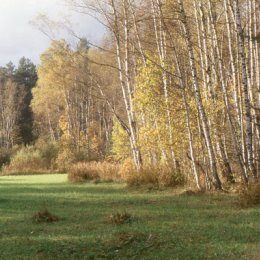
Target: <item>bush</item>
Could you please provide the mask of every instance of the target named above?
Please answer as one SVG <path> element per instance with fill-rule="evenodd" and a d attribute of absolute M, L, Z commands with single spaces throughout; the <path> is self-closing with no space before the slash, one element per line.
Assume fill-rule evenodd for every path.
<path fill-rule="evenodd" d="M 4 165 L 6 165 L 10 163 L 10 162 L 12 151 L 8 149 L 0 148 L 0 171 L 1 169 Z"/>
<path fill-rule="evenodd" d="M 128 186 L 136 186 L 149 185 L 155 188 L 160 188 L 171 187 L 182 186 L 186 183 L 186 179 L 184 175 L 180 173 L 175 173 L 172 168 L 171 168 L 166 165 L 153 166 L 149 165 L 151 166 L 145 166 L 138 172 L 135 170 L 132 171 L 132 173 L 127 173 L 126 180 Z"/>
<path fill-rule="evenodd" d="M 96 163 L 98 171 L 99 176 L 102 181 L 118 181 L 120 180 L 119 171 L 120 168 L 118 164 L 106 162 L 99 162 L 101 163 Z"/>
<path fill-rule="evenodd" d="M 139 186 L 150 185 L 155 188 L 159 188 L 159 182 L 157 169 L 151 169 L 145 168 L 140 171 L 139 172 L 135 170 L 131 175 L 128 175 L 126 181 L 128 186 L 130 187 L 134 187 L 134 186 L 138 187 Z"/>
<path fill-rule="evenodd" d="M 128 180 L 136 171 L 133 161 L 130 159 L 125 159 L 119 170 L 119 174 L 120 178 L 122 178 L 124 180 Z"/>
<path fill-rule="evenodd" d="M 129 187 L 137 186 L 144 186 L 148 185 L 154 188 L 158 188 L 171 187 L 182 186 L 186 183 L 186 179 L 184 175 L 180 173 L 176 173 L 170 166 L 163 164 L 155 166 L 153 165 L 146 165 L 139 171 L 137 171 L 132 160 L 126 159 L 121 166 L 119 172 L 119 177 L 126 181 Z"/>
<path fill-rule="evenodd" d="M 239 202 L 240 206 L 244 207 L 248 207 L 256 205 L 260 205 L 260 183 L 258 180 L 258 182 L 250 184 L 248 188 L 249 189 L 242 189 L 239 194 Z"/>
<path fill-rule="evenodd" d="M 46 167 L 44 168 L 53 169 L 55 168 L 55 162 L 58 156 L 59 150 L 57 143 L 53 142 L 48 142 L 38 141 L 35 146 L 36 146 L 36 149 L 39 150 L 42 160 L 42 164 Z"/>
<path fill-rule="evenodd" d="M 8 175 L 17 174 L 30 174 L 47 172 L 54 169 L 54 163 L 58 154 L 58 150 L 54 143 L 42 143 L 40 144 L 38 143 L 34 146 L 23 146 L 11 157 L 10 164 L 4 167 L 3 170 L 4 174 L 10 174 Z"/>
<path fill-rule="evenodd" d="M 56 159 L 56 166 L 59 171 L 63 172 L 67 172 L 71 165 L 76 162 L 76 150 L 72 140 L 70 137 L 71 136 L 63 135 L 60 139 L 58 143 L 58 147 L 59 151 L 58 155 Z"/>
<path fill-rule="evenodd" d="M 99 176 L 96 165 L 93 163 L 78 163 L 73 165 L 72 165 L 69 170 L 68 179 L 71 182 L 83 182 L 92 180 L 99 179 Z"/>
<path fill-rule="evenodd" d="M 62 150 L 64 151 L 60 151 L 55 162 L 55 164 L 57 168 L 60 172 L 67 172 L 70 167 L 75 161 L 74 153 L 71 152 L 67 150 Z"/>
<path fill-rule="evenodd" d="M 33 147 L 31 146 L 27 146 L 29 147 L 23 147 L 12 157 L 9 165 L 3 168 L 4 173 L 11 174 L 16 174 L 31 173 L 38 170 L 40 168 L 42 168 L 42 164 L 40 152 Z"/>
<path fill-rule="evenodd" d="M 119 176 L 118 174 L 119 168 L 117 164 L 114 164 L 106 162 L 80 162 L 71 166 L 69 170 L 68 179 L 71 182 L 82 182 L 94 180 L 110 181 L 111 180 L 116 181 L 114 180 L 119 180 Z"/>

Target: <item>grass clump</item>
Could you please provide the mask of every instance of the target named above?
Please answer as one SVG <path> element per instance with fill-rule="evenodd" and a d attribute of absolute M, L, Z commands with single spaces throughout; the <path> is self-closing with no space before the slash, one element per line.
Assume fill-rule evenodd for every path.
<path fill-rule="evenodd" d="M 130 213 L 124 212 L 117 212 L 115 213 L 114 213 L 110 215 L 109 216 L 109 221 L 110 223 L 118 225 L 127 224 L 131 223 L 134 219 L 134 218 Z"/>
<path fill-rule="evenodd" d="M 106 162 L 80 162 L 71 166 L 69 170 L 68 179 L 71 182 L 79 183 L 77 182 L 95 181 L 96 183 L 103 182 L 109 182 L 119 180 L 119 178 L 118 173 L 119 169 L 118 165 L 112 163 Z"/>
<path fill-rule="evenodd" d="M 37 223 L 48 223 L 55 222 L 59 221 L 59 218 L 51 213 L 46 209 L 42 210 L 38 212 L 33 215 L 33 221 Z"/>
<path fill-rule="evenodd" d="M 253 206 L 260 205 L 260 182 L 256 182 L 249 185 L 248 189 L 243 188 L 240 192 L 239 195 L 239 202 L 240 206 L 244 207 L 248 207 Z"/>

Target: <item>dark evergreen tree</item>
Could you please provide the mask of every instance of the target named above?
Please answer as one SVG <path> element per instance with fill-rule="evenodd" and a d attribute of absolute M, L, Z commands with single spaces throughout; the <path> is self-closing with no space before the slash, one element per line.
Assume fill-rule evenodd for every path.
<path fill-rule="evenodd" d="M 5 67 L 0 67 L 0 75 L 3 77 L 13 77 L 13 76 L 15 69 L 15 65 L 10 61 L 11 62 L 7 63 Z"/>
<path fill-rule="evenodd" d="M 22 88 L 25 90 L 25 94 L 23 102 L 23 105 L 19 122 L 19 130 L 20 142 L 24 144 L 29 144 L 34 140 L 33 131 L 33 114 L 30 106 L 32 98 L 32 88 L 36 85 L 37 79 L 37 75 L 36 66 L 32 63 L 30 59 L 27 59 L 24 57 L 20 59 L 17 69 L 14 70 L 14 77 L 15 81 L 21 86 L 25 86 Z"/>

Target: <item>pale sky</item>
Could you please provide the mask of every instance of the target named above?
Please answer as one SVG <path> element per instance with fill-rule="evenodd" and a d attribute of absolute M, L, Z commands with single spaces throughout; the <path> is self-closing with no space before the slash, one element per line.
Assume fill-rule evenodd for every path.
<path fill-rule="evenodd" d="M 61 0 L 0 0 L 0 67 L 11 61 L 16 64 L 21 57 L 24 56 L 30 59 L 37 64 L 39 63 L 39 55 L 49 46 L 50 40 L 45 35 L 32 25 L 29 23 L 32 21 L 40 14 L 44 14 L 54 20 L 59 21 L 64 20 L 64 17 L 68 17 L 72 22 L 74 30 L 80 37 L 84 36 L 92 42 L 97 43 L 100 41 L 104 32 L 103 28 L 93 19 L 85 15 L 81 15 L 70 10 L 69 6 L 65 4 L 65 1 Z M 70 39 L 73 43 L 73 38 L 71 35 Z M 65 34 L 60 37 L 66 37 Z"/>

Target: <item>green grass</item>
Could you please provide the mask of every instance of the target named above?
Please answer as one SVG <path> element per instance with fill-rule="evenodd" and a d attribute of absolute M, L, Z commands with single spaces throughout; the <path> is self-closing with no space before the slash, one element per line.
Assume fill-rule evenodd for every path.
<path fill-rule="evenodd" d="M 129 191 L 121 184 L 110 183 L 73 185 L 66 182 L 66 175 L 43 175 L 37 176 L 0 177 L 0 260 L 39 259 L 45 260 L 50 259 L 129 259 L 152 260 L 156 259 L 167 260 L 195 260 L 214 259 L 219 260 L 260 259 L 260 208 L 241 209 L 236 206 L 236 198 L 230 195 L 218 194 L 190 196 L 179 196 L 173 191 L 151 192 L 141 191 Z M 35 213 L 45 208 L 60 218 L 60 221 L 52 223 L 35 223 L 32 218 Z M 125 224 L 118 225 L 109 222 L 109 215 L 120 212 L 126 212 L 132 216 L 131 220 Z"/>

